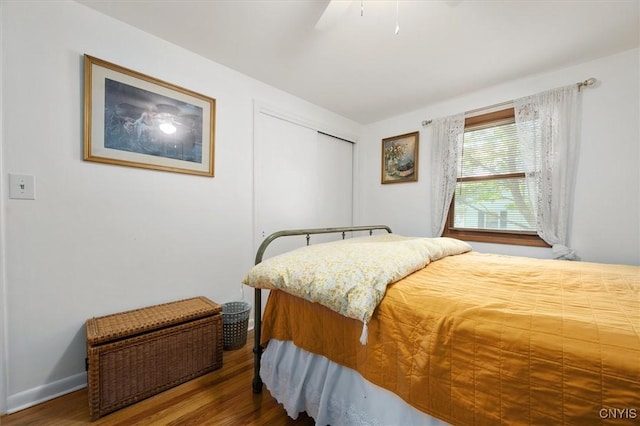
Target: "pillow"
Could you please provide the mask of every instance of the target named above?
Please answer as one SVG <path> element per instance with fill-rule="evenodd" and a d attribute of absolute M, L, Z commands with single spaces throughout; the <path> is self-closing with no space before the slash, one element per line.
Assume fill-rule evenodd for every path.
<path fill-rule="evenodd" d="M 366 326 L 385 293 L 388 285 L 424 267 L 430 262 L 446 256 L 464 253 L 472 249 L 467 243 L 451 238 L 432 238 L 406 237 L 394 234 L 384 234 L 350 239 L 308 246 L 267 259 L 252 268 L 242 283 L 258 288 L 281 290 L 313 302 L 319 303 L 347 317 L 362 321 L 365 326 L 363 333 L 366 341 Z"/>

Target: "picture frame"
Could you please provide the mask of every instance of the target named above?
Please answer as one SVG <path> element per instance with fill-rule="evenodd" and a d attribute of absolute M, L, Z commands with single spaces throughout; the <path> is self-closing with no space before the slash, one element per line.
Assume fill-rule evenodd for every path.
<path fill-rule="evenodd" d="M 414 132 L 382 139 L 382 149 L 381 184 L 413 182 L 418 180 L 419 131 Z"/>
<path fill-rule="evenodd" d="M 214 176 L 215 123 L 216 100 L 212 98 L 86 54 L 84 58 L 84 145 L 83 160 L 88 161 L 212 177 Z"/>

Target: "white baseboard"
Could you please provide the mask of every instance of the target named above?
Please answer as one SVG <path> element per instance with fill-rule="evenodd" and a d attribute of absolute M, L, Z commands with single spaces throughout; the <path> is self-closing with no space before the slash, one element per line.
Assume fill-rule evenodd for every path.
<path fill-rule="evenodd" d="M 9 414 L 25 409 L 57 397 L 77 390 L 87 386 L 87 374 L 84 372 L 47 384 L 43 385 L 12 395 L 7 398 L 7 414 Z"/>

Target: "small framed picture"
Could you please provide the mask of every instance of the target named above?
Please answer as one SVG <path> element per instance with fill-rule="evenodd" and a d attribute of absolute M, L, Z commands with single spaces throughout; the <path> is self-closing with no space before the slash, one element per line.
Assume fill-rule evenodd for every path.
<path fill-rule="evenodd" d="M 386 138 L 382 140 L 382 149 L 381 184 L 394 183 L 410 182 L 418 180 L 418 162 L 419 132 L 414 132 L 397 136 Z"/>
<path fill-rule="evenodd" d="M 215 99 L 194 92 L 88 55 L 84 55 L 84 160 L 119 165 L 214 177 Z"/>

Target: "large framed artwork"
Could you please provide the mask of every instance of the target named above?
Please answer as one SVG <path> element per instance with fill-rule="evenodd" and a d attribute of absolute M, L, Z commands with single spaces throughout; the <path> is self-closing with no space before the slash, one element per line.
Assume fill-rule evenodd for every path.
<path fill-rule="evenodd" d="M 215 99 L 85 54 L 84 61 L 84 160 L 112 164 L 214 177 L 215 115 Z"/>
<path fill-rule="evenodd" d="M 418 180 L 418 163 L 419 131 L 406 134 L 382 139 L 382 145 L 381 184 L 409 182 Z"/>

